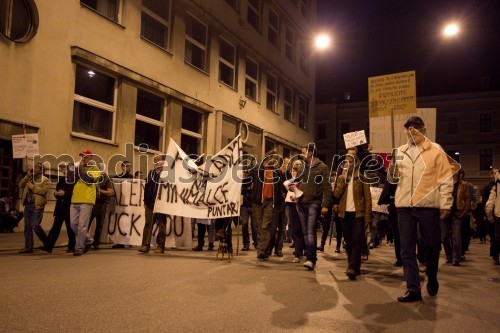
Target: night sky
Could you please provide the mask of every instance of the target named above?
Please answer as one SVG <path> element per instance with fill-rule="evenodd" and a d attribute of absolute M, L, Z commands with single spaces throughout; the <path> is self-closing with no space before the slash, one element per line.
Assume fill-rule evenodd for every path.
<path fill-rule="evenodd" d="M 329 103 L 334 97 L 339 102 L 344 102 L 344 92 L 350 92 L 351 101 L 367 101 L 367 77 L 416 70 L 417 97 L 454 93 L 483 91 L 488 90 L 500 90 L 500 0 L 473 1 L 441 0 L 318 0 L 318 30 L 327 31 L 332 35 L 332 47 L 327 51 L 317 55 L 317 103 Z M 442 32 L 444 24 L 455 20 L 461 27 L 461 33 L 453 39 L 443 39 Z M 481 77 L 489 77 L 490 85 L 481 87 Z"/>

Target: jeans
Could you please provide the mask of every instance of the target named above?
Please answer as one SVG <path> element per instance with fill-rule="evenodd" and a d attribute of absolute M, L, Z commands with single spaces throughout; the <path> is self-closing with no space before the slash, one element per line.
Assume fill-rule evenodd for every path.
<path fill-rule="evenodd" d="M 250 246 L 250 236 L 248 226 L 251 225 L 251 230 L 253 243 L 256 247 L 258 243 L 258 238 L 254 220 L 252 208 L 250 207 L 240 206 L 240 217 L 242 229 L 243 241 L 244 246 Z M 251 219 L 251 224 L 249 223 L 249 219 Z"/>
<path fill-rule="evenodd" d="M 344 237 L 346 245 L 346 250 L 348 258 L 348 269 L 351 269 L 357 272 L 359 272 L 361 264 L 361 254 L 364 243 L 365 220 L 363 216 L 363 218 L 355 218 L 355 212 L 345 212 L 345 216 L 341 220 Z"/>
<path fill-rule="evenodd" d="M 76 242 L 74 233 L 71 226 L 70 211 L 70 206 L 65 206 L 63 212 L 55 213 L 53 225 L 49 232 L 47 239 L 46 247 L 50 249 L 54 247 L 57 240 L 59 236 L 61 228 L 63 223 L 65 223 L 68 237 L 68 250 L 73 251 L 75 248 L 75 244 Z"/>
<path fill-rule="evenodd" d="M 317 259 L 317 221 L 320 214 L 321 205 L 313 203 L 311 204 L 297 203 L 297 209 L 301 224 L 302 231 L 304 235 L 306 251 L 306 259 L 311 262 L 316 263 Z"/>
<path fill-rule="evenodd" d="M 45 247 L 47 242 L 47 237 L 44 231 L 40 225 L 42 221 L 43 216 L 44 208 L 35 209 L 35 204 L 27 203 L 24 208 L 24 227 L 25 247 L 32 249 L 34 246 L 33 230 L 43 244 Z"/>
<path fill-rule="evenodd" d="M 321 245 L 325 245 L 329 234 L 332 222 L 333 214 L 332 216 L 332 211 L 330 208 L 328 212 L 322 219 L 322 230 Z"/>
<path fill-rule="evenodd" d="M 462 251 L 461 248 L 461 244 L 462 240 L 461 235 L 462 219 L 452 216 L 446 220 L 440 221 L 441 227 L 441 233 L 442 241 L 446 256 L 447 260 L 451 260 L 454 262 L 459 262 Z"/>
<path fill-rule="evenodd" d="M 93 208 L 93 205 L 89 204 L 71 204 L 70 208 L 71 224 L 72 229 L 75 234 L 76 242 L 75 247 L 75 251 L 81 251 L 84 249 L 87 238 L 87 232 L 89 223 Z"/>
<path fill-rule="evenodd" d="M 439 256 L 441 240 L 440 219 L 440 209 L 413 207 L 411 208 L 398 208 L 398 224 L 400 233 L 401 245 L 401 253 L 404 275 L 407 285 L 407 289 L 416 293 L 420 293 L 420 279 L 418 266 L 415 252 L 419 229 L 421 238 L 421 249 L 424 254 L 426 262 L 426 274 L 429 280 L 433 280 L 437 278 Z"/>

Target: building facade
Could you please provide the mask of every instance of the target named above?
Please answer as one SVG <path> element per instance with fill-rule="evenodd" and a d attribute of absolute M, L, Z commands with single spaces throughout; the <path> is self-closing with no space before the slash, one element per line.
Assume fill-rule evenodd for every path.
<path fill-rule="evenodd" d="M 172 138 L 189 154 L 214 154 L 240 132 L 244 141 L 244 150 L 260 159 L 266 150 L 273 148 L 284 155 L 294 154 L 303 143 L 314 139 L 315 62 L 312 53 L 311 35 L 316 19 L 316 0 L 58 0 L 50 1 L 28 0 L 7 0 L 0 3 L 0 56 L 3 66 L 0 82 L 0 158 L 3 166 L 1 184 L 2 194 L 14 187 L 26 165 L 20 160 L 12 159 L 11 135 L 26 133 L 38 133 L 40 154 L 60 156 L 66 154 L 76 157 L 84 149 L 90 149 L 106 162 L 114 155 L 123 155 L 111 161 L 132 160 L 134 170 L 145 172 L 152 166 L 144 163 L 156 152 L 164 152 Z M 110 163 L 107 171 L 112 175 L 119 171 L 119 163 Z"/>
<path fill-rule="evenodd" d="M 498 125 L 500 121 L 500 91 L 469 93 L 434 96 L 417 98 L 417 108 L 436 108 L 436 142 L 440 144 L 447 153 L 461 164 L 466 173 L 466 178 L 479 187 L 487 183 L 490 179 L 490 166 L 500 164 L 500 129 Z M 321 104 L 316 106 L 316 141 L 322 149 L 321 153 L 327 161 L 331 161 L 335 153 L 341 153 L 345 151 L 343 134 L 354 131 L 365 130 L 365 133 L 369 133 L 368 105 L 366 101 L 356 103 L 341 103 Z"/>

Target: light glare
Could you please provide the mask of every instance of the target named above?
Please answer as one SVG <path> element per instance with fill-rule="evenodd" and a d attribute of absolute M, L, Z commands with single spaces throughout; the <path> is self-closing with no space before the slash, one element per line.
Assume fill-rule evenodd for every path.
<path fill-rule="evenodd" d="M 458 25 L 453 23 L 454 24 L 449 24 L 445 27 L 444 31 L 444 35 L 448 37 L 451 37 L 457 35 L 459 31 Z"/>
<path fill-rule="evenodd" d="M 320 50 L 323 50 L 329 47 L 331 42 L 329 35 L 323 34 L 316 37 L 315 44 L 316 48 Z"/>

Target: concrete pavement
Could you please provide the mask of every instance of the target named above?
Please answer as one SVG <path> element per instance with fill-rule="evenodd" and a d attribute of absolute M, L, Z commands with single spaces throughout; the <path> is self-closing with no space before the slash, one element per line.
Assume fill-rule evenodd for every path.
<path fill-rule="evenodd" d="M 500 322 L 500 271 L 498 266 L 494 266 L 488 256 L 488 247 L 473 240 L 465 263 L 459 267 L 447 266 L 442 259 L 438 278 L 441 286 L 437 297 L 429 297 L 423 292 L 424 302 L 401 304 L 395 300 L 405 289 L 401 268 L 393 268 L 393 246 L 384 246 L 373 250 L 368 262 L 362 265 L 362 274 L 357 281 L 349 281 L 344 274 L 346 267 L 345 254 L 335 254 L 333 245 L 320 254 L 316 272 L 307 271 L 300 265 L 291 263 L 292 253 L 286 244 L 284 258 L 272 257 L 271 261 L 262 262 L 255 259 L 256 251 L 243 252 L 231 262 L 214 260 L 215 252 L 195 253 L 189 250 L 169 250 L 163 255 L 141 255 L 133 248 L 114 250 L 108 246 L 80 257 L 65 254 L 65 248 L 56 248 L 51 255 L 38 251 L 29 255 L 18 255 L 15 250 L 23 247 L 22 233 L 0 234 L 0 332 L 139 332 L 281 332 L 287 330 L 301 332 L 497 332 Z"/>

